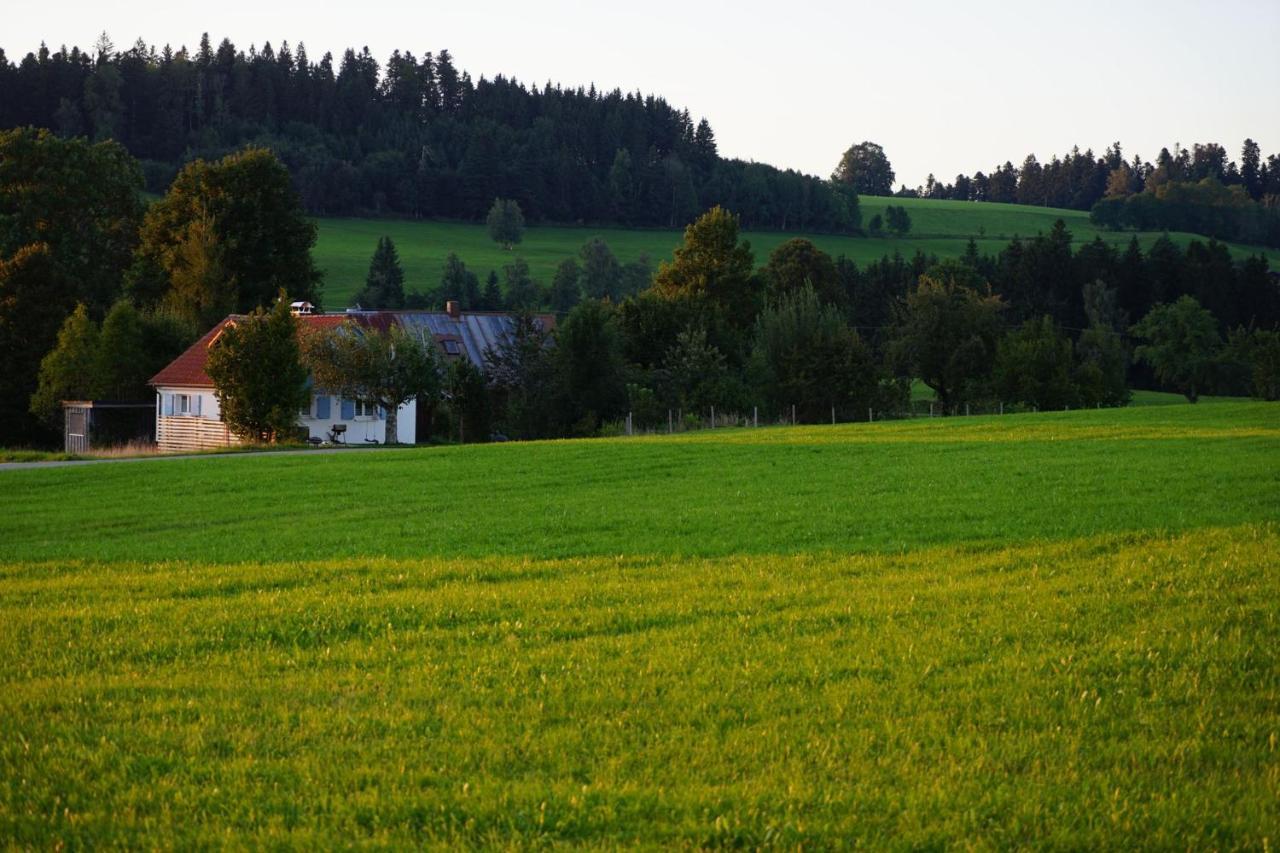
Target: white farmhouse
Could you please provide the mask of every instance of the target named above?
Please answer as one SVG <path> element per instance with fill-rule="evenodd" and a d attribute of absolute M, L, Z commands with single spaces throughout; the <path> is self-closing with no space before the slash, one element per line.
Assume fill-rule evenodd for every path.
<path fill-rule="evenodd" d="M 240 441 L 221 420 L 213 383 L 204 370 L 209 352 L 225 328 L 238 320 L 234 315 L 222 321 L 149 381 L 156 391 L 156 436 L 160 451 L 175 452 L 230 446 Z M 294 308 L 299 325 L 311 328 L 333 328 L 350 321 L 373 333 L 384 332 L 395 323 L 434 345 L 445 360 L 468 358 L 483 370 L 486 351 L 500 342 L 512 327 L 512 315 L 492 312 L 463 312 L 452 301 L 444 312 L 409 311 L 393 312 L 350 311 L 336 314 L 318 314 Z M 299 413 L 299 426 L 305 428 L 311 440 L 360 446 L 386 443 L 386 413 L 372 403 L 325 393 L 323 389 L 314 389 L 308 407 Z M 399 408 L 397 434 L 399 443 L 415 444 L 421 419 L 415 399 Z M 554 316 L 544 314 L 537 319 L 549 330 L 554 324 Z"/>

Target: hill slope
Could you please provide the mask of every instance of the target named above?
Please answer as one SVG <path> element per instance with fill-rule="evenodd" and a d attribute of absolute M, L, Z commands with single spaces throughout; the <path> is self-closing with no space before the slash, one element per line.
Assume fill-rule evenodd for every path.
<path fill-rule="evenodd" d="M 575 255 L 584 242 L 600 235 L 624 263 L 647 253 L 653 263 L 668 259 L 683 236 L 680 230 L 540 226 L 528 229 L 523 243 L 508 253 L 491 241 L 483 225 L 413 220 L 320 218 L 320 237 L 314 254 L 318 265 L 325 273 L 326 308 L 343 309 L 363 284 L 371 256 L 380 235 L 394 239 L 406 274 L 406 288 L 426 291 L 438 284 L 444 259 L 453 251 L 482 278 L 518 257 L 525 258 L 539 282 L 548 285 L 558 262 Z M 970 237 L 976 241 L 981 252 L 995 254 L 1015 235 L 1026 237 L 1050 230 L 1057 219 L 1063 218 L 1078 245 L 1099 236 L 1116 245 L 1125 245 L 1134 234 L 1102 231 L 1090 225 L 1087 212 L 1019 205 L 920 199 L 861 198 L 864 223 L 889 204 L 905 206 L 912 218 L 912 231 L 906 238 L 868 238 L 752 231 L 745 232 L 761 265 L 775 246 L 793 236 L 806 236 L 832 256 L 844 255 L 863 265 L 897 251 L 909 256 L 917 251 L 946 257 L 961 256 Z M 1239 257 L 1262 252 L 1280 266 L 1280 251 L 1233 245 L 1232 252 Z M 1145 249 L 1158 238 L 1158 233 L 1137 234 Z M 1198 237 L 1176 233 L 1170 237 L 1181 244 Z"/>

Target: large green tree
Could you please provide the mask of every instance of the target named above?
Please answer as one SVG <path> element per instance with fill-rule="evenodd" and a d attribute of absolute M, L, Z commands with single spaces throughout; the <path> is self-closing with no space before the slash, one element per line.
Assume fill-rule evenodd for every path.
<path fill-rule="evenodd" d="M 348 398 L 376 404 L 385 412 L 385 442 L 391 444 L 398 443 L 398 413 L 401 406 L 416 398 L 420 406 L 433 406 L 440 399 L 442 372 L 434 344 L 427 344 L 396 323 L 384 332 L 350 322 L 335 329 L 309 331 L 303 337 L 305 363 L 310 370 L 316 387 Z"/>
<path fill-rule="evenodd" d="M 543 304 L 542 287 L 532 277 L 527 262 L 522 258 L 516 258 L 512 263 L 504 266 L 503 271 L 506 307 L 510 310 L 535 310 Z"/>
<path fill-rule="evenodd" d="M 1196 402 L 1200 394 L 1212 381 L 1217 356 L 1222 344 L 1216 319 L 1191 296 L 1182 296 L 1176 302 L 1156 306 L 1131 330 L 1132 334 L 1146 342 L 1135 348 L 1135 357 L 1151 366 L 1158 379 L 1182 393 L 1191 402 Z"/>
<path fill-rule="evenodd" d="M 892 186 L 895 179 L 895 174 L 882 147 L 874 142 L 864 141 L 849 148 L 843 155 L 832 177 L 833 181 L 850 186 L 856 193 L 877 196 L 892 196 Z"/>
<path fill-rule="evenodd" d="M 212 240 L 220 249 L 224 276 L 235 285 L 235 309 L 243 312 L 270 302 L 281 289 L 298 299 L 319 303 L 320 274 L 310 254 L 316 240 L 317 226 L 306 217 L 287 170 L 271 151 L 263 148 L 247 148 L 214 162 L 195 160 L 182 169 L 163 198 L 148 207 L 141 232 L 141 240 L 130 283 L 135 296 L 144 303 L 158 303 L 173 286 L 183 267 L 182 246 L 191 234 L 193 224 L 206 217 L 212 222 Z"/>
<path fill-rule="evenodd" d="M 549 297 L 551 309 L 560 317 L 567 315 L 581 301 L 582 293 L 580 281 L 582 274 L 581 268 L 574 258 L 566 258 L 559 264 L 553 277 Z"/>
<path fill-rule="evenodd" d="M 890 360 L 904 377 L 922 380 L 934 389 L 944 411 L 953 411 L 959 404 L 981 396 L 990 374 L 1001 333 L 1003 304 L 998 297 L 989 295 L 985 284 L 971 268 L 957 261 L 944 261 L 920 276 L 917 286 L 906 298 L 898 316 L 889 346 Z"/>
<path fill-rule="evenodd" d="M 59 328 L 78 303 L 85 304 L 90 317 L 101 317 L 119 294 L 122 276 L 134 248 L 142 208 L 139 196 L 142 180 L 137 163 L 114 141 L 92 144 L 80 139 L 64 140 L 46 131 L 25 128 L 0 132 L 0 364 L 5 365 L 0 377 L 0 444 L 26 443 L 43 438 L 37 422 L 27 417 L 41 358 L 53 348 Z"/>
<path fill-rule="evenodd" d="M 1074 377 L 1074 357 L 1072 343 L 1056 326 L 1051 318 L 1047 316 L 1030 322 L 1004 336 L 998 344 L 993 374 L 995 390 L 1002 400 L 1022 403 L 1046 410 L 1061 409 L 1079 404 L 1079 393 Z"/>
<path fill-rule="evenodd" d="M 518 202 L 510 199 L 496 198 L 485 220 L 491 238 L 508 250 L 522 241 L 525 228 L 525 221 L 523 213 Z"/>
<path fill-rule="evenodd" d="M 52 428 L 58 428 L 62 419 L 61 401 L 72 399 L 91 399 L 97 395 L 96 373 L 98 368 L 99 330 L 82 302 L 67 317 L 57 334 L 56 345 L 41 359 L 37 387 L 30 400 L 30 411 Z"/>
<path fill-rule="evenodd" d="M 717 205 L 686 228 L 683 241 L 675 250 L 673 260 L 660 265 L 653 287 L 660 296 L 670 299 L 697 299 L 710 301 L 722 309 L 731 322 L 739 326 L 748 326 L 754 318 L 759 302 L 758 286 L 753 274 L 754 258 L 749 242 L 739 239 L 739 218 Z"/>
<path fill-rule="evenodd" d="M 621 293 L 621 267 L 617 259 L 605 241 L 598 237 L 593 237 L 582 246 L 579 252 L 582 263 L 582 289 L 586 297 L 594 299 L 617 299 Z"/>
<path fill-rule="evenodd" d="M 616 417 L 623 413 L 627 398 L 621 337 L 617 326 L 614 308 L 609 303 L 596 300 L 588 300 L 579 304 L 556 329 L 554 356 L 560 372 L 561 386 L 570 411 L 566 413 L 567 421 L 574 425 L 574 431 L 583 434 L 592 434 L 603 421 Z"/>
<path fill-rule="evenodd" d="M 291 315 L 288 299 L 282 294 L 271 310 L 259 308 L 227 325 L 209 349 L 206 371 L 213 382 L 223 421 L 237 435 L 256 442 L 271 443 L 292 438 L 299 422 L 299 412 L 309 402 L 308 373 L 302 362 L 296 319 Z"/>
<path fill-rule="evenodd" d="M 830 418 L 832 407 L 843 417 L 864 412 L 874 393 L 878 377 L 868 349 L 835 307 L 824 303 L 812 287 L 807 285 L 797 291 L 783 294 L 762 311 L 757 321 L 752 359 L 753 368 L 773 410 L 778 413 L 788 412 L 794 404 L 798 418 L 806 422 L 820 422 Z"/>
<path fill-rule="evenodd" d="M 811 286 L 821 300 L 831 304 L 838 304 L 843 301 L 835 265 L 830 256 L 819 249 L 809 240 L 802 238 L 793 238 L 778 245 L 770 255 L 763 272 L 771 297 L 777 298 L 785 294 L 797 293 L 807 285 Z"/>

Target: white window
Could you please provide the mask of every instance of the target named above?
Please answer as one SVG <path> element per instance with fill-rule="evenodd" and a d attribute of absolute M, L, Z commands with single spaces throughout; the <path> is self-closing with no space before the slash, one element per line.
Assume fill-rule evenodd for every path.
<path fill-rule="evenodd" d="M 355 403 L 355 417 L 360 418 L 371 418 L 376 417 L 376 404 L 370 402 L 357 400 Z"/>
<path fill-rule="evenodd" d="M 192 395 L 186 394 L 174 394 L 174 413 L 177 415 L 189 415 L 193 413 Z"/>

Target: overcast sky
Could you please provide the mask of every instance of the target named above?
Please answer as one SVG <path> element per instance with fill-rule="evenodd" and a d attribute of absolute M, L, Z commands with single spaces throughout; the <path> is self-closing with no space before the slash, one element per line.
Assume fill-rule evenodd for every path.
<path fill-rule="evenodd" d="M 305 42 L 313 62 L 327 51 L 367 45 L 381 63 L 394 47 L 420 54 L 446 47 L 472 76 L 503 74 L 525 80 L 653 92 L 711 122 L 723 154 L 827 176 L 849 144 L 867 139 L 883 145 L 901 181 L 916 186 L 932 171 L 943 181 L 1034 152 L 1043 160 L 1077 145 L 1100 152 L 1113 140 L 1151 160 L 1162 146 L 1219 140 L 1237 159 L 1242 139 L 1251 135 L 1268 154 L 1280 151 L 1280 0 L 1007 2 L 822 2 L 818 0 L 593 4 L 565 0 L 461 2 L 242 2 L 191 4 L 166 0 L 108 3 L 97 0 L 8 0 L 0 44 L 14 63 L 42 42 L 90 47 L 103 29 L 120 48 L 140 38 L 150 44 L 194 47 L 205 30 L 216 41 L 229 36 L 237 46 Z"/>

